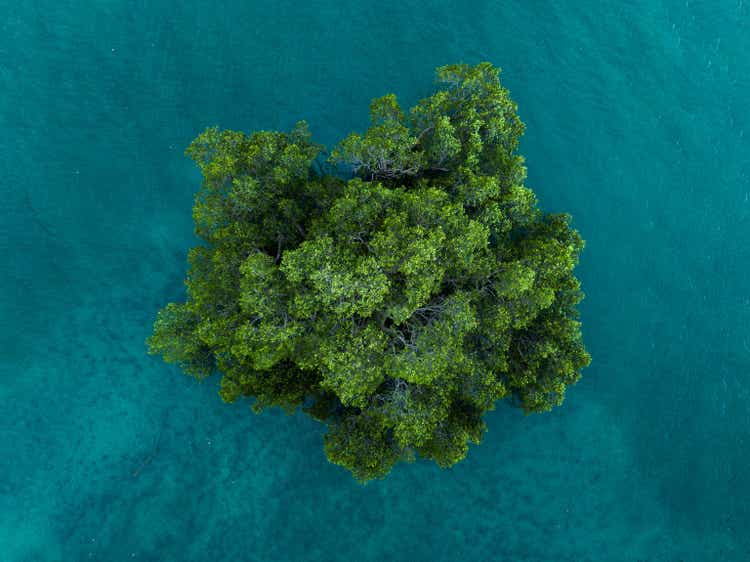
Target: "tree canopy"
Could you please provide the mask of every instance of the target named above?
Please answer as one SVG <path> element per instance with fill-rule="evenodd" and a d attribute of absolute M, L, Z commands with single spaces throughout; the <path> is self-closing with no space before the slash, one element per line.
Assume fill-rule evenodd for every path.
<path fill-rule="evenodd" d="M 227 402 L 252 396 L 255 411 L 277 405 L 290 412 L 300 409 L 327 425 L 324 449 L 329 460 L 350 470 L 360 482 L 385 476 L 398 460 L 430 459 L 447 468 L 466 456 L 469 442 L 479 443 L 486 426 L 482 416 L 504 397 L 527 413 L 545 411 L 562 403 L 567 386 L 577 381 L 590 358 L 583 344 L 576 306 L 583 296 L 573 271 L 584 243 L 566 215 L 539 211 L 534 193 L 524 185 L 527 170 L 517 150 L 524 126 L 495 66 L 485 62 L 476 66 L 452 65 L 437 69 L 438 90 L 405 113 L 392 93 L 371 102 L 369 130 L 347 136 L 325 157 L 324 147 L 314 143 L 304 121 L 289 133 L 262 131 L 250 135 L 210 128 L 195 139 L 186 152 L 202 170 L 203 180 L 193 211 L 196 233 L 204 243 L 188 251 L 187 302 L 169 304 L 158 313 L 148 348 L 196 378 L 221 373 L 220 396 Z"/>

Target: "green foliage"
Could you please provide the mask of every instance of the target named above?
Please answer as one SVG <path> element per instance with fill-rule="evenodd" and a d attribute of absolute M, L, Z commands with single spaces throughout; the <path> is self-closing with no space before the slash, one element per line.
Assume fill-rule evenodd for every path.
<path fill-rule="evenodd" d="M 349 166 L 354 176 L 347 181 L 326 172 L 316 163 L 323 147 L 313 143 L 303 121 L 290 134 L 262 131 L 251 135 L 208 128 L 186 151 L 201 169 L 204 180 L 193 207 L 196 232 L 206 243 L 189 251 L 188 302 L 168 305 L 158 314 L 149 348 L 197 378 L 221 372 L 221 397 L 230 403 L 244 396 L 255 397 L 254 410 L 276 405 L 292 412 L 299 408 L 328 425 L 324 450 L 331 461 L 347 468 L 361 481 L 384 476 L 397 461 L 423 457 L 447 468 L 465 457 L 470 442 L 479 443 L 485 428 L 482 415 L 506 396 L 528 413 L 548 410 L 562 402 L 567 386 L 576 382 L 590 358 L 583 345 L 576 306 L 583 296 L 573 271 L 584 243 L 565 215 L 540 212 L 533 192 L 523 185 L 526 173 L 522 157 L 515 153 L 524 128 L 494 66 L 486 62 L 476 66 L 450 65 L 436 71 L 441 88 L 404 114 L 393 94 L 378 98 L 370 106 L 371 127 L 363 134 L 351 134 L 331 151 L 330 163 Z"/>
<path fill-rule="evenodd" d="M 372 125 L 364 136 L 352 134 L 343 140 L 333 151 L 331 157 L 334 162 L 351 164 L 353 171 L 371 180 L 394 179 L 404 176 L 414 176 L 419 173 L 423 162 L 423 155 L 417 146 L 418 140 L 404 123 L 404 116 L 394 94 L 390 94 L 372 101 L 370 108 L 370 113 Z"/>

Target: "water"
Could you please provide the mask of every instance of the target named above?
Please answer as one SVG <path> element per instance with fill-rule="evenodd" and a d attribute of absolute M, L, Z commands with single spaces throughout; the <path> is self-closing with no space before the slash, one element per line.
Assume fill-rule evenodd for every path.
<path fill-rule="evenodd" d="M 361 1 L 357 3 L 235 2 L 14 2 L 3 0 L 0 27 L 0 285 L 0 560 L 328 560 L 729 561 L 750 559 L 750 484 L 746 478 L 750 439 L 750 249 L 750 4 L 744 0 L 699 1 L 449 2 Z M 321 449 L 323 425 L 273 410 L 256 417 L 243 402 L 229 407 L 218 400 L 216 379 L 199 384 L 145 353 L 144 341 L 159 306 L 182 297 L 186 250 L 194 243 L 190 211 L 199 176 L 181 151 L 207 124 L 243 130 L 285 129 L 305 117 L 318 140 L 329 143 L 366 124 L 369 99 L 392 90 L 408 105 L 430 91 L 433 68 L 444 63 L 483 61 L 498 64 L 528 127 L 521 147 L 529 167 L 529 181 L 547 211 L 570 211 L 587 243 L 578 272 L 588 297 L 581 306 L 585 338 L 594 361 L 560 410 L 528 418 L 504 405 L 489 415 L 486 441 L 451 471 L 420 463 L 398 467 L 388 479 L 360 488 L 343 469 L 327 464 Z"/>

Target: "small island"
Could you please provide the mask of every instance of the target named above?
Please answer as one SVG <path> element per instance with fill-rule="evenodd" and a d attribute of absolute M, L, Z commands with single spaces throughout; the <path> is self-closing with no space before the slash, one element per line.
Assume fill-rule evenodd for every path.
<path fill-rule="evenodd" d="M 482 416 L 504 397 L 527 413 L 546 411 L 562 403 L 567 386 L 576 382 L 591 359 L 583 344 L 576 306 L 584 297 L 573 271 L 584 244 L 567 215 L 542 213 L 532 190 L 525 186 L 526 168 L 517 150 L 524 126 L 495 66 L 485 62 L 475 66 L 459 64 L 437 68 L 438 90 L 404 113 L 393 93 L 376 99 L 370 105 L 371 124 L 367 132 L 347 136 L 329 152 L 313 141 L 304 121 L 288 133 L 261 130 L 250 135 L 210 128 L 195 139 L 186 152 L 202 170 L 203 182 L 194 205 L 195 232 L 205 243 L 190 250 L 186 303 L 169 303 L 157 316 L 148 349 L 197 379 L 220 373 L 222 398 L 228 402 L 251 396 L 255 412 L 274 405 L 291 412 L 301 410 L 328 426 L 323 448 L 329 460 L 348 469 L 361 482 L 384 477 L 397 462 L 424 458 L 447 468 L 466 457 L 469 442 L 479 443 L 486 426 Z"/>

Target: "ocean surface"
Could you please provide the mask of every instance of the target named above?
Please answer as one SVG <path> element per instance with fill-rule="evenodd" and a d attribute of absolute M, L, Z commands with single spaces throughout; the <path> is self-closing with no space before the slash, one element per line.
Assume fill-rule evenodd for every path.
<path fill-rule="evenodd" d="M 0 561 L 573 561 L 750 561 L 750 0 L 411 1 L 219 2 L 0 0 Z M 200 384 L 146 353 L 145 342 L 159 306 L 183 298 L 187 250 L 196 243 L 190 211 L 200 174 L 182 152 L 194 136 L 210 125 L 241 130 L 285 129 L 306 118 L 317 140 L 329 144 L 367 124 L 370 98 L 394 91 L 407 107 L 432 90 L 436 65 L 487 60 L 499 66 L 528 129 L 522 144 L 532 186 L 546 211 L 569 212 L 587 243 L 577 270 L 587 296 L 581 307 L 584 338 L 594 360 L 561 408 L 549 414 L 526 416 L 502 402 L 487 418 L 489 430 L 465 461 L 445 472 L 426 462 L 398 466 L 388 478 L 363 487 L 323 457 L 321 425 L 300 414 L 251 413 L 248 402 L 222 404 L 214 378 Z"/>

